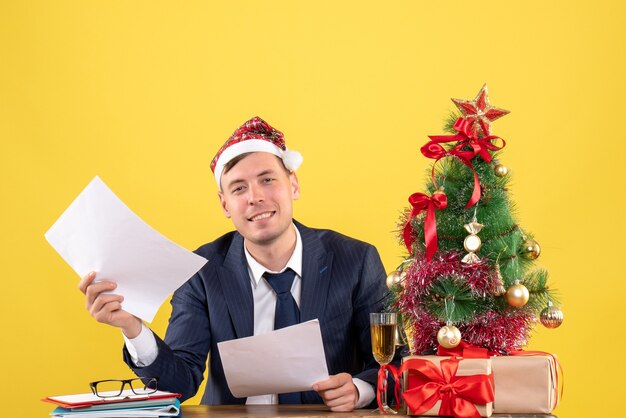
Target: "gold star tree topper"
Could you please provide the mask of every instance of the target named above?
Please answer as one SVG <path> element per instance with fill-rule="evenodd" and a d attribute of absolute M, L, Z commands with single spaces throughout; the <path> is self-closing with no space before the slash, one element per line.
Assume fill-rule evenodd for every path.
<path fill-rule="evenodd" d="M 485 83 L 474 100 L 451 99 L 459 109 L 466 120 L 471 123 L 471 130 L 476 134 L 482 134 L 486 136 L 491 135 L 491 122 L 511 112 L 510 111 L 492 106 L 489 101 L 487 85 Z"/>

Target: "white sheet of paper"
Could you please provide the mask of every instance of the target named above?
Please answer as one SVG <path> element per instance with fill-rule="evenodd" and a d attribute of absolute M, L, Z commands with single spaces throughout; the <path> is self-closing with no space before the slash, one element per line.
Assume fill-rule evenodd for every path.
<path fill-rule="evenodd" d="M 124 296 L 123 309 L 148 322 L 152 321 L 159 307 L 171 293 L 183 284 L 205 264 L 207 260 L 179 246 L 166 238 L 143 221 L 124 204 L 102 181 L 99 177 L 95 177 L 65 211 L 45 235 L 46 239 L 81 278 L 91 271 L 97 272 L 96 280 L 109 279 L 116 282 L 118 286 L 114 292 Z"/>
<path fill-rule="evenodd" d="M 311 390 L 313 384 L 329 377 L 325 357 L 319 322 L 317 319 L 260 335 L 217 343 L 228 386 L 235 397 L 243 397 Z"/>

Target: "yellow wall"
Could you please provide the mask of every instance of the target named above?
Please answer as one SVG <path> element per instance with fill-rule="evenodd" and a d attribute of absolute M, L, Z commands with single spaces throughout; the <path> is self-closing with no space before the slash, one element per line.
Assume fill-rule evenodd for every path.
<path fill-rule="evenodd" d="M 535 234 L 542 247 L 541 265 L 548 269 L 564 303 L 565 324 L 557 330 L 538 329 L 529 348 L 556 352 L 566 372 L 565 398 L 556 412 L 560 417 L 601 416 L 616 413 L 626 368 L 617 355 L 624 342 L 624 248 L 623 191 L 625 66 L 625 7 L 621 1 L 482 1 L 343 1 L 223 1 L 0 1 L 0 274 L 4 296 L 1 303 L 0 391 L 6 404 L 20 406 L 11 416 L 45 416 L 52 407 L 38 401 L 44 396 L 85 391 L 91 379 L 130 376 L 121 359 L 121 337 L 118 331 L 92 321 L 76 286 L 79 279 L 45 241 L 42 235 L 93 176 L 99 174 L 126 203 L 153 227 L 190 250 L 232 228 L 220 211 L 208 164 L 215 151 L 239 124 L 257 113 L 286 134 L 288 144 L 306 157 L 299 173 L 303 194 L 295 209 L 297 218 L 311 226 L 334 228 L 377 245 L 388 271 L 397 265 L 403 253 L 392 232 L 409 194 L 423 190 L 425 170 L 431 162 L 418 153 L 428 134 L 441 134 L 442 121 L 453 107 L 449 97 L 472 98 L 484 82 L 488 83 L 493 104 L 513 111 L 494 125 L 507 142 L 503 159 L 514 175 L 512 190 L 521 225 Z M 170 310 L 166 303 L 152 326 L 163 335 Z"/>

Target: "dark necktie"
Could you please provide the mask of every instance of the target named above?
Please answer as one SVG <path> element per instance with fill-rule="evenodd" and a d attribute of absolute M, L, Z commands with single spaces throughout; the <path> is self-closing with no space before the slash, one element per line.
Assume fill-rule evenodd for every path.
<path fill-rule="evenodd" d="M 295 272 L 289 268 L 282 273 L 274 274 L 266 272 L 264 276 L 276 293 L 277 297 L 275 312 L 274 330 L 275 330 L 300 323 L 300 313 L 297 305 L 290 291 L 295 277 Z M 295 393 L 279 394 L 279 404 L 302 404 L 300 391 Z"/>

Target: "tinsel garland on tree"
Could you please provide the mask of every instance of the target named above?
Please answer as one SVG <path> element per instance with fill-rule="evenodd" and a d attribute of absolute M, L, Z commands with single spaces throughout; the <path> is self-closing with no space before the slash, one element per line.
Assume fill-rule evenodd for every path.
<path fill-rule="evenodd" d="M 424 155 L 435 160 L 427 186 L 428 193 L 416 193 L 409 198 L 412 207 L 406 210 L 401 220 L 400 240 L 407 246 L 410 254 L 388 280 L 392 293 L 390 308 L 400 314 L 412 341 L 412 352 L 419 353 L 435 349 L 442 341 L 436 337 L 443 326 L 457 327 L 463 341 L 499 353 L 520 349 L 527 343 L 537 318 L 540 314 L 543 322 L 546 309 L 556 310 L 557 321 L 545 322 L 558 326 L 562 320 L 562 313 L 550 304 L 557 304 L 554 293 L 547 286 L 547 272 L 534 266 L 541 249 L 530 233 L 522 228 L 514 219 L 514 205 L 508 194 L 509 175 L 506 167 L 498 162 L 506 141 L 491 133 L 491 122 L 509 112 L 490 105 L 485 85 L 474 100 L 452 99 L 462 113 L 450 116 L 446 129 L 451 135 L 434 137 L 421 149 Z M 451 346 L 458 345 L 459 341 L 445 341 Z"/>

